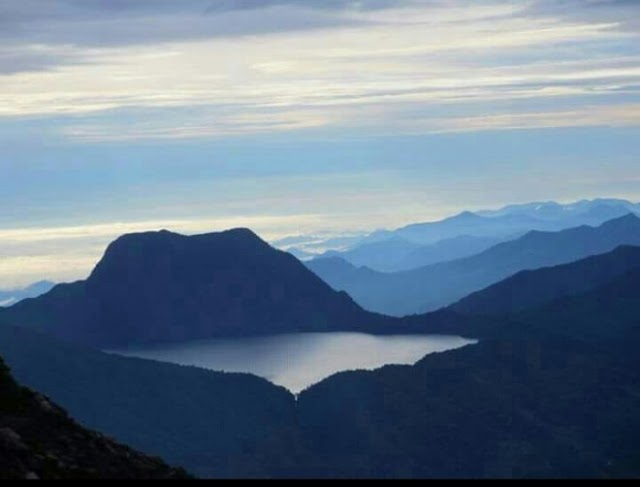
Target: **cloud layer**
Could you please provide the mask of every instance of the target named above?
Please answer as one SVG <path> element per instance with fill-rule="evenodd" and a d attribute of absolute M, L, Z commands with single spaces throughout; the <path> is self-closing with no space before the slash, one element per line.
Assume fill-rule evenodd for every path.
<path fill-rule="evenodd" d="M 280 1 L 274 0 L 158 2 L 52 1 L 0 2 L 3 45 L 0 49 L 0 118 L 57 117 L 54 131 L 65 137 L 82 141 L 226 137 L 254 133 L 341 129 L 417 133 L 420 128 L 444 121 L 444 127 L 464 127 L 465 120 L 501 117 L 507 104 L 514 104 L 515 119 L 551 115 L 540 126 L 548 126 L 579 104 L 600 106 L 596 113 L 623 113 L 624 124 L 639 124 L 636 110 L 625 111 L 623 105 L 640 97 L 640 31 L 630 27 L 640 11 L 637 2 L 576 0 L 519 2 L 507 1 L 478 2 L 406 1 Z M 559 114 L 538 107 L 552 102 Z M 599 123 L 590 116 L 588 126 Z"/>

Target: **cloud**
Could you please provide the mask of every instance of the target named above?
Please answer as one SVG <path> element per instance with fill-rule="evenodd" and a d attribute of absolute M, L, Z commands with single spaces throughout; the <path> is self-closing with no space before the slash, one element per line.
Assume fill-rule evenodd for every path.
<path fill-rule="evenodd" d="M 106 0 L 65 0 L 53 2 L 49 0 L 24 0 L 20 2 L 9 0 L 0 0 L 0 39 L 13 43 L 82 46 L 86 47 L 127 45 L 266 33 L 329 27 L 358 21 L 352 13 L 388 8 L 408 3 L 402 0 L 294 0 L 138 0 L 134 1 Z"/>
<path fill-rule="evenodd" d="M 627 127 L 631 126 L 640 127 L 640 103 L 620 106 L 587 106 L 572 110 L 563 110 L 547 112 L 491 114 L 475 117 L 429 120 L 423 122 L 424 133 L 438 133 L 484 131 L 574 127 Z M 412 123 L 412 130 L 416 130 L 417 125 Z"/>
<path fill-rule="evenodd" d="M 464 105 L 468 112 L 461 117 L 473 117 L 482 103 L 489 115 L 501 107 L 488 105 L 511 102 L 522 111 L 553 98 L 559 111 L 568 111 L 580 98 L 585 105 L 615 104 L 637 95 L 640 85 L 640 31 L 627 30 L 623 14 L 635 7 L 629 2 L 534 1 L 525 3 L 495 0 L 490 2 L 398 1 L 199 1 L 46 1 L 0 2 L 0 20 L 10 27 L 0 31 L 6 41 L 0 49 L 0 118 L 57 117 L 54 129 L 60 136 L 82 142 L 226 137 L 250 134 L 371 128 L 376 119 L 380 128 L 399 126 L 411 117 L 436 119 L 447 107 L 456 114 Z M 530 100 L 528 108 L 517 101 Z"/>

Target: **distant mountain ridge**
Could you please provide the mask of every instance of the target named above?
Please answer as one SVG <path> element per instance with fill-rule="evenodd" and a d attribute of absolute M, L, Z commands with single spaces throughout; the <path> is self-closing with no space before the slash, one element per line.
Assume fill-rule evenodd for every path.
<path fill-rule="evenodd" d="M 381 272 L 397 272 L 416 268 L 466 257 L 479 253 L 509 238 L 491 237 L 481 237 L 464 235 L 448 238 L 429 244 L 417 244 L 399 237 L 393 237 L 389 239 L 362 244 L 346 251 L 329 251 L 315 258 L 317 259 L 335 257 L 342 259 L 355 266 L 368 268 Z M 297 253 L 307 261 L 311 256 Z"/>
<path fill-rule="evenodd" d="M 290 248 L 293 253 L 306 259 L 310 259 L 309 251 L 319 257 L 340 257 L 357 266 L 366 266 L 382 272 L 395 272 L 469 256 L 481 252 L 502 241 L 515 239 L 532 230 L 547 231 L 558 231 L 584 225 L 595 226 L 630 213 L 640 214 L 640 205 L 621 199 L 601 198 L 564 204 L 551 201 L 511 205 L 495 210 L 468 211 L 437 221 L 411 224 L 394 230 L 380 230 L 358 239 L 353 239 L 349 245 L 319 255 L 310 248 L 305 248 L 302 239 L 300 248 Z M 328 240 L 324 245 L 329 248 L 334 248 Z M 314 240 L 314 246 L 323 245 Z"/>
<path fill-rule="evenodd" d="M 640 205 L 624 200 L 602 198 L 593 200 L 585 200 L 574 203 L 564 204 L 553 202 L 539 202 L 507 206 L 499 210 L 487 210 L 474 212 L 466 211 L 454 216 L 439 221 L 423 223 L 416 223 L 391 231 L 381 232 L 372 234 L 372 238 L 379 240 L 382 235 L 404 238 L 412 242 L 429 243 L 462 235 L 505 237 L 532 230 L 557 231 L 584 225 L 597 226 L 607 221 L 632 213 L 640 214 Z"/>
<path fill-rule="evenodd" d="M 22 289 L 8 290 L 0 290 L 0 307 L 4 307 L 12 305 L 25 299 L 37 297 L 51 290 L 55 285 L 55 283 L 48 281 L 39 281 Z"/>
<path fill-rule="evenodd" d="M 397 316 L 423 313 L 449 305 L 470 294 L 524 270 L 563 264 L 590 256 L 609 252 L 621 245 L 640 245 L 640 218 L 632 213 L 605 223 L 598 227 L 583 226 L 557 232 L 532 231 L 518 239 L 502 243 L 474 256 L 424 267 L 405 272 L 381 273 L 365 268 L 358 268 L 336 260 L 329 262 L 319 259 L 306 262 L 307 266 L 333 287 L 348 292 L 364 309 Z"/>
<path fill-rule="evenodd" d="M 556 231 L 584 225 L 597 226 L 609 220 L 621 217 L 630 213 L 640 214 L 640 204 L 635 204 L 625 200 L 609 199 L 597 199 L 568 204 L 550 202 L 531 203 L 520 205 L 511 205 L 495 211 L 480 211 L 476 212 L 466 211 L 440 221 L 413 224 L 391 231 L 380 232 L 371 236 L 378 240 L 384 235 L 386 239 L 393 236 L 419 243 L 433 243 L 437 241 L 462 235 L 485 237 L 508 237 L 533 230 L 546 231 Z"/>
<path fill-rule="evenodd" d="M 640 213 L 640 203 L 634 203 L 627 200 L 611 198 L 598 198 L 591 200 L 582 200 L 572 203 L 563 204 L 552 201 L 537 202 L 509 205 L 497 210 L 484 210 L 475 212 L 481 216 L 494 217 L 508 215 L 527 215 L 544 220 L 564 220 L 568 218 L 580 218 L 583 224 L 596 225 L 604 221 L 629 213 Z"/>

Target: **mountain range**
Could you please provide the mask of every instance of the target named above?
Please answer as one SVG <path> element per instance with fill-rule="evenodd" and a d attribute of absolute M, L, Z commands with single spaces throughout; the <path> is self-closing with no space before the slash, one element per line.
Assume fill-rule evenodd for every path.
<path fill-rule="evenodd" d="M 639 475 L 640 387 L 638 348 L 640 344 L 640 272 L 636 258 L 639 249 L 623 248 L 563 266 L 533 271 L 525 281 L 516 280 L 511 286 L 513 296 L 527 296 L 529 282 L 565 282 L 512 312 L 510 300 L 494 298 L 505 285 L 498 283 L 487 295 L 493 306 L 490 328 L 467 330 L 467 334 L 481 338 L 481 343 L 453 351 L 430 355 L 414 366 L 388 366 L 372 372 L 342 372 L 302 392 L 297 398 L 262 379 L 246 375 L 217 373 L 193 368 L 115 356 L 55 340 L 27 329 L 0 325 L 0 349 L 20 380 L 52 397 L 85 424 L 140 449 L 159 455 L 200 475 L 214 477 L 450 477 L 626 477 Z M 600 275 L 587 290 L 582 282 L 589 268 L 616 266 L 615 271 Z"/>
<path fill-rule="evenodd" d="M 365 266 L 381 272 L 395 272 L 466 257 L 481 252 L 502 241 L 515 239 L 532 230 L 557 231 L 583 225 L 598 226 L 606 221 L 632 213 L 640 215 L 640 205 L 617 199 L 596 199 L 567 204 L 552 202 L 538 202 L 507 206 L 501 209 L 472 212 L 468 211 L 439 221 L 413 224 L 394 230 L 381 230 L 360 238 L 344 242 L 336 249 L 330 250 L 315 257 L 339 257 L 356 266 Z M 317 238 L 312 241 L 314 247 L 305 247 L 306 243 L 301 237 L 290 242 L 298 242 L 302 247 L 286 246 L 287 250 L 306 260 L 312 258 L 314 250 L 319 247 L 332 248 L 334 241 L 318 242 Z"/>
<path fill-rule="evenodd" d="M 481 314 L 493 315 L 507 313 L 516 313 L 562 298 L 581 294 L 587 292 L 632 270 L 640 267 L 640 247 L 622 246 L 609 253 L 595 256 L 563 265 L 533 270 L 523 271 L 494 285 L 470 295 L 450 307 L 457 312 L 476 315 Z"/>
<path fill-rule="evenodd" d="M 640 426 L 637 410 L 640 405 L 640 378 L 638 371 L 640 272 L 636 271 L 583 295 L 572 297 L 506 320 L 492 338 L 459 350 L 428 356 L 414 366 L 389 366 L 373 372 L 344 372 L 314 386 L 299 397 L 302 422 L 310 427 L 307 434 L 317 438 L 317 467 L 312 476 L 359 478 L 589 478 L 636 477 L 639 473 L 640 448 L 637 442 Z"/>
<path fill-rule="evenodd" d="M 18 387 L 0 362 L 0 477 L 72 477 L 77 476 L 178 477 L 187 475 L 102 436 L 162 458 L 202 477 L 354 478 L 639 477 L 640 395 L 640 219 L 631 213 L 594 227 L 584 226 L 557 231 L 531 231 L 468 257 L 434 264 L 403 272 L 382 273 L 332 257 L 306 263 L 334 273 L 375 287 L 374 305 L 420 303 L 420 307 L 437 311 L 398 318 L 365 311 L 344 291 L 335 291 L 290 254 L 276 250 L 246 229 L 188 237 L 164 231 L 126 235 L 113 242 L 87 280 L 57 286 L 43 295 L 0 310 L 0 352 L 19 381 L 39 393 Z M 454 334 L 480 340 L 478 344 L 427 356 L 413 366 L 387 366 L 377 370 L 341 372 L 296 395 L 261 378 L 118 356 L 92 349 L 218 337 L 236 337 L 302 331 L 358 331 L 370 333 Z M 537 209 L 515 206 L 503 210 L 510 218 L 535 210 L 549 216 L 560 210 L 553 205 Z M 418 251 L 431 245 L 410 244 Z M 399 249 L 408 241 L 395 241 Z"/>
<path fill-rule="evenodd" d="M 509 238 L 487 237 L 482 237 L 463 235 L 454 237 L 448 238 L 426 245 L 413 243 L 400 237 L 393 237 L 389 239 L 359 245 L 350 250 L 342 251 L 328 251 L 316 258 L 323 258 L 338 257 L 357 267 L 365 267 L 382 272 L 394 272 L 412 269 L 428 265 L 459 259 L 479 253 Z M 302 255 L 304 260 L 309 260 L 309 255 Z"/>
<path fill-rule="evenodd" d="M 68 341 L 104 349 L 143 344 L 175 342 L 218 337 L 236 337 L 303 332 L 350 331 L 383 334 L 420 332 L 449 319 L 448 312 L 423 317 L 419 325 L 365 311 L 344 292 L 335 291 L 290 254 L 275 249 L 245 228 L 223 232 L 189 237 L 165 231 L 126 235 L 113 242 L 87 280 L 69 284 L 60 284 L 44 295 L 18 303 L 0 311 L 0 324 L 18 325 L 45 332 Z"/>
<path fill-rule="evenodd" d="M 110 244 L 101 260 L 86 281 L 59 285 L 43 296 L 17 304 L 0 312 L 0 320 L 46 331 L 67 340 L 103 347 L 227 336 L 238 336 L 301 331 L 324 331 L 346 329 L 376 318 L 363 310 L 345 293 L 334 291 L 309 271 L 292 255 L 274 249 L 248 230 L 238 229 L 225 232 L 188 237 L 165 231 L 126 235 Z"/>
<path fill-rule="evenodd" d="M 20 382 L 51 398 L 67 410 L 80 423 L 144 452 L 160 456 L 174 465 L 181 465 L 199 477 L 267 477 L 278 476 L 295 466 L 296 454 L 295 398 L 291 393 L 260 378 L 244 374 L 230 374 L 152 361 L 123 357 L 76 345 L 28 329 L 0 325 L 0 352 Z"/>
<path fill-rule="evenodd" d="M 423 267 L 409 271 L 390 273 L 380 273 L 365 267 L 358 268 L 339 258 L 319 259 L 306 262 L 307 266 L 335 289 L 346 291 L 364 308 L 371 311 L 397 316 L 423 313 L 449 305 L 470 294 L 524 270 L 563 264 L 594 255 L 608 252 L 621 245 L 640 245 L 640 217 L 630 213 L 622 217 L 611 220 L 597 227 L 582 226 L 557 232 L 531 231 L 517 239 L 498 244 L 485 251 L 473 256 Z"/>

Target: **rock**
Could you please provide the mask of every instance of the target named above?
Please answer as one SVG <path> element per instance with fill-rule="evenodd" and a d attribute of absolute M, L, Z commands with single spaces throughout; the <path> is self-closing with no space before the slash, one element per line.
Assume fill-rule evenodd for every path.
<path fill-rule="evenodd" d="M 27 451 L 28 447 L 24 443 L 20 435 L 10 428 L 6 427 L 4 428 L 0 428 L 0 441 L 6 446 L 12 449 L 22 451 Z"/>

